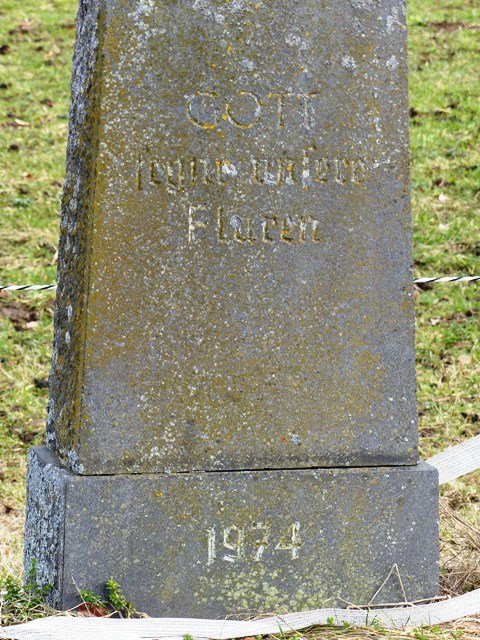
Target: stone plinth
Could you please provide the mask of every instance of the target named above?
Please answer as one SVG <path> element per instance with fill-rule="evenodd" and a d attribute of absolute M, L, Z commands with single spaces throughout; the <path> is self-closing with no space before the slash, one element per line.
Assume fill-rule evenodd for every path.
<path fill-rule="evenodd" d="M 191 617 L 213 617 L 242 612 L 283 612 L 369 602 L 397 563 L 405 593 L 394 575 L 375 599 L 375 603 L 424 599 L 437 591 L 437 471 L 425 464 L 406 467 L 209 473 L 96 476 L 77 476 L 64 469 L 48 448 L 34 448 L 30 454 L 27 538 L 27 558 L 37 557 L 41 581 L 53 584 L 52 605 L 65 609 L 79 603 L 77 585 L 102 593 L 106 581 L 114 576 L 138 608 L 154 616 Z"/>

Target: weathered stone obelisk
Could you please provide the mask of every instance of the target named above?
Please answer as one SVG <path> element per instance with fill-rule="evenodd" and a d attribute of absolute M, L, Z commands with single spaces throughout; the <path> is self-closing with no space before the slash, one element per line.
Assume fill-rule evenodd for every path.
<path fill-rule="evenodd" d="M 29 465 L 25 564 L 37 558 L 40 582 L 53 584 L 52 603 L 63 608 L 76 604 L 77 587 L 101 592 L 106 579 L 115 578 L 139 609 L 152 615 L 217 616 L 242 611 L 297 610 L 370 601 L 396 563 L 402 580 L 389 579 L 375 601 L 414 600 L 434 595 L 437 587 L 437 478 L 435 470 L 418 461 L 410 241 L 405 10 L 403 0 L 81 0 L 73 71 L 71 121 L 61 230 L 57 310 L 46 447 L 32 450 Z"/>

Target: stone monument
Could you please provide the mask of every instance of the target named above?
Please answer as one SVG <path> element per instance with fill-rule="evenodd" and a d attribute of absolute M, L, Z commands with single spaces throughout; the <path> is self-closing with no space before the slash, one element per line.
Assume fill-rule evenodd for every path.
<path fill-rule="evenodd" d="M 60 608 L 78 603 L 77 587 L 101 593 L 106 580 L 114 577 L 138 608 L 152 615 L 210 617 L 248 611 L 283 611 L 368 603 L 385 581 L 376 603 L 435 596 L 438 578 L 437 471 L 418 461 L 415 386 L 409 190 L 405 7 L 403 0 L 80 0 L 74 61 L 67 168 L 62 215 L 54 349 L 46 447 L 32 449 L 29 462 L 25 563 L 38 560 L 38 582 L 52 584 L 51 603 Z"/>

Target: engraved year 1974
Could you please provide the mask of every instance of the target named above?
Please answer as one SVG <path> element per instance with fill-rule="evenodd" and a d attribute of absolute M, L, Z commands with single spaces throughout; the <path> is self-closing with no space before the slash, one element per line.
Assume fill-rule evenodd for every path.
<path fill-rule="evenodd" d="M 207 566 L 219 561 L 235 564 L 246 561 L 262 562 L 271 554 L 286 553 L 293 560 L 297 560 L 301 549 L 304 544 L 300 537 L 300 522 L 295 522 L 281 531 L 274 527 L 272 522 L 255 522 L 248 526 L 233 525 L 226 527 L 211 527 L 207 532 Z"/>

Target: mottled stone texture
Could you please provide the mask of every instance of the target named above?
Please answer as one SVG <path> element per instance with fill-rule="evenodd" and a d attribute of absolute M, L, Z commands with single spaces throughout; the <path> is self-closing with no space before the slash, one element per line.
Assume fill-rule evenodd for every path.
<path fill-rule="evenodd" d="M 99 24 L 101 12 L 98 3 L 87 0 L 81 0 L 77 17 L 77 38 L 72 69 L 72 94 L 67 161 L 67 170 L 62 207 L 59 248 L 54 348 L 50 381 L 50 392 L 47 432 L 47 443 L 54 446 L 69 434 L 70 442 L 68 450 L 70 467 L 77 468 L 76 453 L 80 431 L 78 423 L 82 390 L 84 344 L 85 340 L 85 313 L 88 306 L 88 279 L 92 230 L 92 203 L 94 198 L 99 118 L 95 116 L 99 107 L 99 94 L 96 88 L 100 82 L 99 75 Z"/>
<path fill-rule="evenodd" d="M 48 597 L 51 604 L 60 602 L 62 597 L 63 555 L 64 536 L 66 512 L 66 484 L 71 474 L 61 468 L 58 461 L 49 448 L 32 448 L 29 453 L 27 479 L 27 500 L 24 555 L 25 577 L 34 566 L 36 570 L 35 579 L 36 583 L 43 586 L 50 585 L 51 589 Z"/>
<path fill-rule="evenodd" d="M 396 575 L 389 580 L 375 599 L 375 603 L 422 599 L 431 596 L 437 590 L 437 471 L 425 464 L 404 467 L 176 474 L 81 476 L 63 470 L 48 448 L 34 448 L 30 457 L 29 509 L 37 527 L 50 532 L 52 553 L 46 544 L 39 548 L 27 537 L 27 550 L 38 558 L 42 578 L 55 585 L 51 604 L 64 609 L 79 603 L 77 587 L 102 593 L 106 581 L 114 576 L 138 608 L 152 615 L 182 617 L 212 617 L 247 611 L 293 611 L 351 603 L 368 604 L 387 577 L 393 565 L 397 563 L 405 594 Z M 50 507 L 42 510 L 42 500 L 49 505 L 51 492 L 61 497 Z"/>
<path fill-rule="evenodd" d="M 68 172 L 62 216 L 58 301 L 47 442 L 72 469 L 84 474 L 414 464 L 417 456 L 408 174 L 407 105 L 404 1 L 400 0 L 284 0 L 275 3 L 258 0 L 190 0 L 163 2 L 152 0 L 89 0 L 81 3 L 74 73 Z"/>
<path fill-rule="evenodd" d="M 410 233 L 404 0 L 81 0 L 74 61 L 67 174 L 62 213 L 57 309 L 46 448 L 32 450 L 29 465 L 25 563 L 38 559 L 38 583 L 52 585 L 51 604 L 64 609 L 77 603 L 77 587 L 100 593 L 107 579 L 116 579 L 138 608 L 152 615 L 215 617 L 243 611 L 280 611 L 369 602 L 396 564 L 402 579 L 390 578 L 375 601 L 416 600 L 437 593 L 437 474 L 418 460 L 415 391 Z"/>

